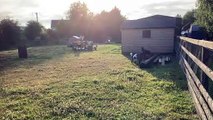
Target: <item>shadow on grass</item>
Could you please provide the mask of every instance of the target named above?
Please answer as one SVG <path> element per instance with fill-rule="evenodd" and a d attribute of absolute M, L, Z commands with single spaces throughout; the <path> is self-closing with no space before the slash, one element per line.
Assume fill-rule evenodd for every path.
<path fill-rule="evenodd" d="M 187 84 L 187 82 L 183 72 L 180 67 L 178 63 L 178 61 L 173 58 L 171 63 L 166 64 L 165 66 L 157 65 L 152 68 L 148 69 L 145 70 L 160 80 L 170 81 L 174 83 L 177 88 L 181 90 L 186 90 L 188 89 Z"/>
<path fill-rule="evenodd" d="M 172 58 L 172 63 L 170 63 L 164 66 L 158 65 L 150 69 L 145 70 L 147 71 L 153 75 L 154 76 L 160 79 L 165 80 L 166 80 L 174 82 L 177 87 L 182 90 L 188 90 L 187 81 L 187 80 L 179 64 L 178 63 L 178 59 L 177 61 L 175 57 Z M 207 91 L 212 98 L 213 98 L 213 90 L 212 92 L 213 86 L 213 81 L 210 79 L 208 79 L 209 85 L 209 87 Z"/>
<path fill-rule="evenodd" d="M 28 48 L 28 58 L 26 59 L 22 59 L 18 58 L 18 55 L 17 50 L 4 51 L 0 52 L 0 71 L 4 71 L 5 70 L 14 68 L 19 67 L 25 67 L 29 68 L 35 65 L 37 65 L 50 60 L 52 59 L 56 59 L 61 58 L 65 55 L 67 54 L 71 54 L 75 56 L 76 57 L 80 56 L 80 52 L 74 52 L 72 49 L 65 46 L 59 45 L 61 46 L 52 46 L 36 47 L 32 47 Z"/>
<path fill-rule="evenodd" d="M 182 90 L 186 90 L 188 89 L 187 84 L 187 82 L 184 74 L 178 63 L 178 61 L 174 55 L 170 55 L 173 56 L 170 58 L 172 58 L 170 63 L 168 63 L 164 66 L 157 64 L 150 64 L 148 68 L 140 68 L 142 69 L 153 75 L 153 76 L 157 78 L 156 80 L 162 80 L 169 81 L 173 82 L 178 89 Z M 124 56 L 130 60 L 132 59 L 128 56 L 130 55 L 125 54 Z"/>

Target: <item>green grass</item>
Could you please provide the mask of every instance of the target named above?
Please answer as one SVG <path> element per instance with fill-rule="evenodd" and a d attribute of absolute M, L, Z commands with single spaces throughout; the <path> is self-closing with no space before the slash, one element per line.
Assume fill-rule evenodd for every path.
<path fill-rule="evenodd" d="M 121 53 L 119 45 L 99 45 L 98 51 L 77 53 L 64 46 L 33 47 L 28 49 L 29 55 L 29 59 L 17 59 L 17 50 L 0 52 L 0 79 L 1 83 L 0 102 L 0 119 L 85 119 L 167 119 L 198 119 L 192 100 L 188 91 L 185 79 L 176 61 L 165 66 L 159 66 L 149 69 L 140 69 L 129 61 L 127 58 L 120 54 Z"/>

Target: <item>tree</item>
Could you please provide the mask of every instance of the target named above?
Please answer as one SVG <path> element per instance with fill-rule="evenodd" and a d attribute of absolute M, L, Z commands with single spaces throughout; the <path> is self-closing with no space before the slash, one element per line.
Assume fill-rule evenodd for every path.
<path fill-rule="evenodd" d="M 125 17 L 121 15 L 120 11 L 117 7 L 113 8 L 110 12 L 103 11 L 99 14 L 94 15 L 92 12 L 90 12 L 85 3 L 77 2 L 72 4 L 71 5 L 67 13 L 67 17 L 70 21 L 69 27 L 71 28 L 70 30 L 70 34 L 75 35 L 84 35 L 87 39 L 92 40 L 98 42 L 103 42 L 107 40 L 108 39 L 110 39 L 115 42 L 120 42 L 121 40 L 120 35 L 121 37 L 120 28 L 121 24 Z"/>
<path fill-rule="evenodd" d="M 27 27 L 26 27 L 24 32 L 27 39 L 30 40 L 35 40 L 36 37 L 40 37 L 40 36 L 42 32 L 43 26 L 39 23 L 35 21 L 30 21 L 27 23 Z"/>
<path fill-rule="evenodd" d="M 121 15 L 120 11 L 117 7 L 113 7 L 115 8 L 113 9 L 109 12 L 109 21 L 108 23 L 110 30 L 108 31 L 110 36 L 114 42 L 121 42 L 121 36 L 120 27 L 123 21 L 124 19 L 125 21 L 125 17 Z"/>
<path fill-rule="evenodd" d="M 187 29 L 189 28 L 191 24 L 195 22 L 196 18 L 195 17 L 195 12 L 197 12 L 193 9 L 194 10 L 191 10 L 187 12 L 186 13 L 183 17 L 183 22 L 182 20 L 183 26 L 186 30 Z"/>
<path fill-rule="evenodd" d="M 120 10 L 116 7 L 115 7 L 109 12 L 103 11 L 99 14 L 96 15 L 94 21 L 95 21 L 93 27 L 97 29 L 97 32 L 101 32 L 101 34 L 99 33 L 98 35 L 102 37 L 103 40 L 104 38 L 106 42 L 107 39 L 111 39 L 114 42 L 121 42 L 121 38 L 120 35 L 121 37 L 120 27 L 123 21 L 124 19 L 125 21 L 125 17 L 121 15 Z"/>
<path fill-rule="evenodd" d="M 79 20 L 83 18 L 87 17 L 87 16 L 89 12 L 89 11 L 86 4 L 84 3 L 78 2 L 76 2 L 72 4 L 71 5 L 67 13 L 67 18 L 71 20 Z"/>
<path fill-rule="evenodd" d="M 207 30 L 209 38 L 212 39 L 213 37 L 213 4 L 212 0 L 198 0 L 197 5 L 198 9 L 197 7 L 196 17 L 197 21 L 196 19 L 196 23 L 200 25 L 201 26 L 205 27 L 206 31 Z"/>
<path fill-rule="evenodd" d="M 50 29 L 47 29 L 46 31 L 48 42 L 48 44 L 59 44 L 59 37 L 58 33 L 54 30 Z"/>
<path fill-rule="evenodd" d="M 59 22 L 56 27 L 56 31 L 59 36 L 59 37 L 64 38 L 70 37 L 72 35 L 71 30 L 72 32 L 71 27 L 72 29 L 70 20 L 62 20 L 60 21 Z"/>
<path fill-rule="evenodd" d="M 3 49 L 7 49 L 11 47 L 15 47 L 15 46 L 19 41 L 20 43 L 21 35 L 21 31 L 20 27 L 19 27 L 17 22 L 10 19 L 5 19 L 1 21 L 0 24 L 0 47 L 1 51 Z"/>
<path fill-rule="evenodd" d="M 92 18 L 92 14 L 93 15 L 89 10 L 86 4 L 84 3 L 78 2 L 76 2 L 72 4 L 71 5 L 67 13 L 67 17 L 71 22 L 70 27 L 74 29 L 69 30 L 73 33 L 71 34 L 79 35 L 83 35 L 87 34 L 89 24 Z"/>

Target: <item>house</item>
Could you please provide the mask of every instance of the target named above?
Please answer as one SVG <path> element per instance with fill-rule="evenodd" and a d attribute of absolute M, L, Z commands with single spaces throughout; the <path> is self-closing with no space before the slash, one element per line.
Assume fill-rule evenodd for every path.
<path fill-rule="evenodd" d="M 160 15 L 156 15 L 144 18 L 135 20 L 127 20 L 122 23 L 121 27 L 122 41 L 121 39 L 122 45 L 122 53 L 128 53 L 133 52 L 137 53 L 142 51 L 141 50 L 142 48 L 149 51 L 153 53 L 173 53 L 174 51 L 175 37 L 178 32 L 179 35 L 181 24 L 181 18 L 172 17 Z"/>
<path fill-rule="evenodd" d="M 57 26 L 61 25 L 65 25 L 65 26 L 70 24 L 70 20 L 65 20 L 61 19 L 63 20 L 51 20 L 51 29 L 55 30 Z"/>

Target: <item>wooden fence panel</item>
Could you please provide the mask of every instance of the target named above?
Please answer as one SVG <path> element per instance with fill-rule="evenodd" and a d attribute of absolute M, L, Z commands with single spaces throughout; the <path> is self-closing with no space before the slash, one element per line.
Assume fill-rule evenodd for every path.
<path fill-rule="evenodd" d="M 185 67 L 186 71 L 186 76 L 190 85 L 192 89 L 198 100 L 204 111 L 206 116 L 207 116 L 208 119 L 213 120 L 213 116 L 210 109 L 209 108 L 206 102 L 203 97 L 201 92 L 200 92 L 198 87 L 195 85 L 194 81 L 189 72 L 189 69 L 192 69 L 190 68 L 188 68 L 186 64 L 189 64 L 184 60 L 183 60 L 184 61 L 183 63 Z M 184 59 L 183 57 L 182 59 Z"/>
<path fill-rule="evenodd" d="M 207 75 L 212 81 L 213 79 L 213 72 L 208 66 L 203 63 L 203 48 L 207 48 L 213 50 L 213 42 L 202 40 L 198 40 L 184 37 L 180 37 L 179 48 L 179 50 L 175 50 L 180 52 L 178 54 L 180 58 L 180 64 L 186 76 L 189 89 L 190 92 L 194 101 L 197 112 L 200 116 L 201 119 L 206 120 L 213 120 L 213 101 L 209 94 L 203 85 L 200 81 L 203 80 L 202 77 L 203 75 Z M 196 74 L 197 74 L 197 67 L 201 68 L 200 69 L 200 77 L 201 79 L 198 78 Z M 196 45 L 197 46 L 192 46 L 192 45 Z M 193 51 L 192 49 L 193 47 Z"/>
<path fill-rule="evenodd" d="M 185 59 L 186 58 L 182 57 L 182 60 L 184 64 L 188 70 L 188 71 L 196 84 L 196 85 L 199 89 L 202 95 L 204 96 L 205 100 L 206 102 L 207 100 L 207 103 L 211 106 L 209 106 L 212 112 L 213 110 L 213 102 L 212 98 L 211 98 L 206 90 L 203 86 L 200 81 L 191 68 L 188 63 Z"/>
<path fill-rule="evenodd" d="M 212 81 L 213 79 L 213 71 L 202 62 L 191 53 L 183 46 L 181 44 L 181 49 L 196 63 L 200 68 L 201 69 L 206 73 L 206 75 L 210 76 L 208 77 L 211 78 Z"/>
<path fill-rule="evenodd" d="M 189 90 L 192 96 L 193 102 L 194 100 L 196 110 L 202 120 L 207 120 L 207 118 L 202 107 L 201 106 L 193 90 L 189 82 L 188 83 Z M 187 75 L 186 76 L 187 78 Z M 188 78 L 187 79 L 188 81 Z"/>

